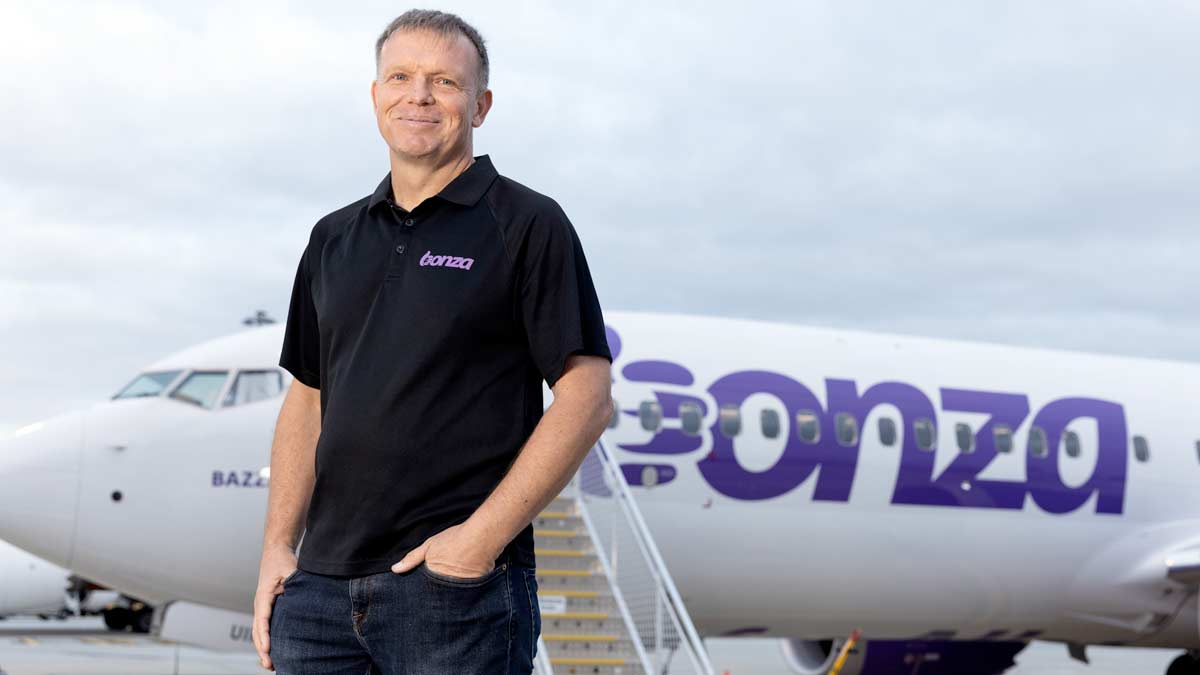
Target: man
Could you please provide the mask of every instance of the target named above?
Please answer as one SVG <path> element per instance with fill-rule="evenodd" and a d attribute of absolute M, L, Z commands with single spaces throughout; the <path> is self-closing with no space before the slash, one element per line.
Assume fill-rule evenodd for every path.
<path fill-rule="evenodd" d="M 498 174 L 487 156 L 473 157 L 472 133 L 491 109 L 487 52 L 478 33 L 454 14 L 414 9 L 393 20 L 376 43 L 377 73 L 370 90 L 379 130 L 389 149 L 390 172 L 371 194 L 323 217 L 313 228 L 296 273 L 280 364 L 295 376 L 279 415 L 272 452 L 269 503 L 252 633 L 263 666 L 286 675 L 342 673 L 492 675 L 530 672 L 540 626 L 531 521 L 569 481 L 611 416 L 609 349 L 600 308 L 579 238 L 555 201 Z M 543 415 L 542 379 L 553 389 L 554 401 Z"/>

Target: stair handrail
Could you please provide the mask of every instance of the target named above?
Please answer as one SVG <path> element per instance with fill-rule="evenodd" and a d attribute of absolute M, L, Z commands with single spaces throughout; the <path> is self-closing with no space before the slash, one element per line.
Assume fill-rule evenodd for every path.
<path fill-rule="evenodd" d="M 654 541 L 652 534 L 641 513 L 631 489 L 622 472 L 616 465 L 602 441 L 598 441 L 594 447 L 601 464 L 620 498 L 619 502 L 625 510 L 642 553 L 649 558 L 650 568 L 661 583 L 661 588 L 665 593 L 671 617 L 683 633 L 682 640 L 694 662 L 704 675 L 715 675 L 715 671 L 708 657 L 707 651 L 689 615 L 665 563 L 662 558 Z"/>
<path fill-rule="evenodd" d="M 613 562 L 609 556 L 610 552 L 601 548 L 602 554 L 597 556 L 597 561 L 601 567 L 619 613 L 625 626 L 631 630 L 631 642 L 644 673 L 652 672 L 650 660 L 642 643 L 635 631 L 636 623 L 625 600 L 623 591 L 617 584 L 616 572 L 613 568 Z M 584 493 L 577 473 L 571 483 L 575 496 L 579 516 L 588 532 L 589 539 L 594 543 L 603 541 L 592 518 L 586 500 L 582 498 Z"/>

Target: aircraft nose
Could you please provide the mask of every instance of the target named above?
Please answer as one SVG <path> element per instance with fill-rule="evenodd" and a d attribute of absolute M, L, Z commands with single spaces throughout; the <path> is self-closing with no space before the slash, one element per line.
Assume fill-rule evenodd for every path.
<path fill-rule="evenodd" d="M 72 412 L 29 425 L 0 440 L 0 538 L 45 559 L 70 568 L 77 512 L 80 471 L 85 418 L 83 412 Z"/>

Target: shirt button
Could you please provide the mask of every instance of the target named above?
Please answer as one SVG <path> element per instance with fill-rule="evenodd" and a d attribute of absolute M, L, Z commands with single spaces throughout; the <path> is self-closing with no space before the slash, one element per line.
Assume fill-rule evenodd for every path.
<path fill-rule="evenodd" d="M 404 244 L 398 244 L 395 249 L 398 254 L 402 254 L 404 252 L 405 248 Z"/>
<path fill-rule="evenodd" d="M 412 227 L 414 224 L 414 220 L 415 219 L 409 218 L 405 220 L 404 224 L 409 227 Z"/>

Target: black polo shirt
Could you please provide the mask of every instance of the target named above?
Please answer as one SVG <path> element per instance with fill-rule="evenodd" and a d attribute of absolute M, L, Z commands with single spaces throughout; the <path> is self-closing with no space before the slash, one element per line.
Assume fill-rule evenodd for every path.
<path fill-rule="evenodd" d="M 316 450 L 315 482 L 297 562 L 300 569 L 321 574 L 356 576 L 386 571 L 425 539 L 468 518 L 499 483 L 543 414 L 542 380 L 553 386 L 571 353 L 594 354 L 611 359 L 598 299 L 577 233 L 556 201 L 499 174 L 484 154 L 443 189 L 408 212 L 393 202 L 390 172 L 372 194 L 322 217 L 314 226 L 297 268 L 279 364 L 306 385 L 320 389 L 322 427 Z M 509 542 L 501 559 L 531 567 L 535 565 L 531 524 Z"/>

